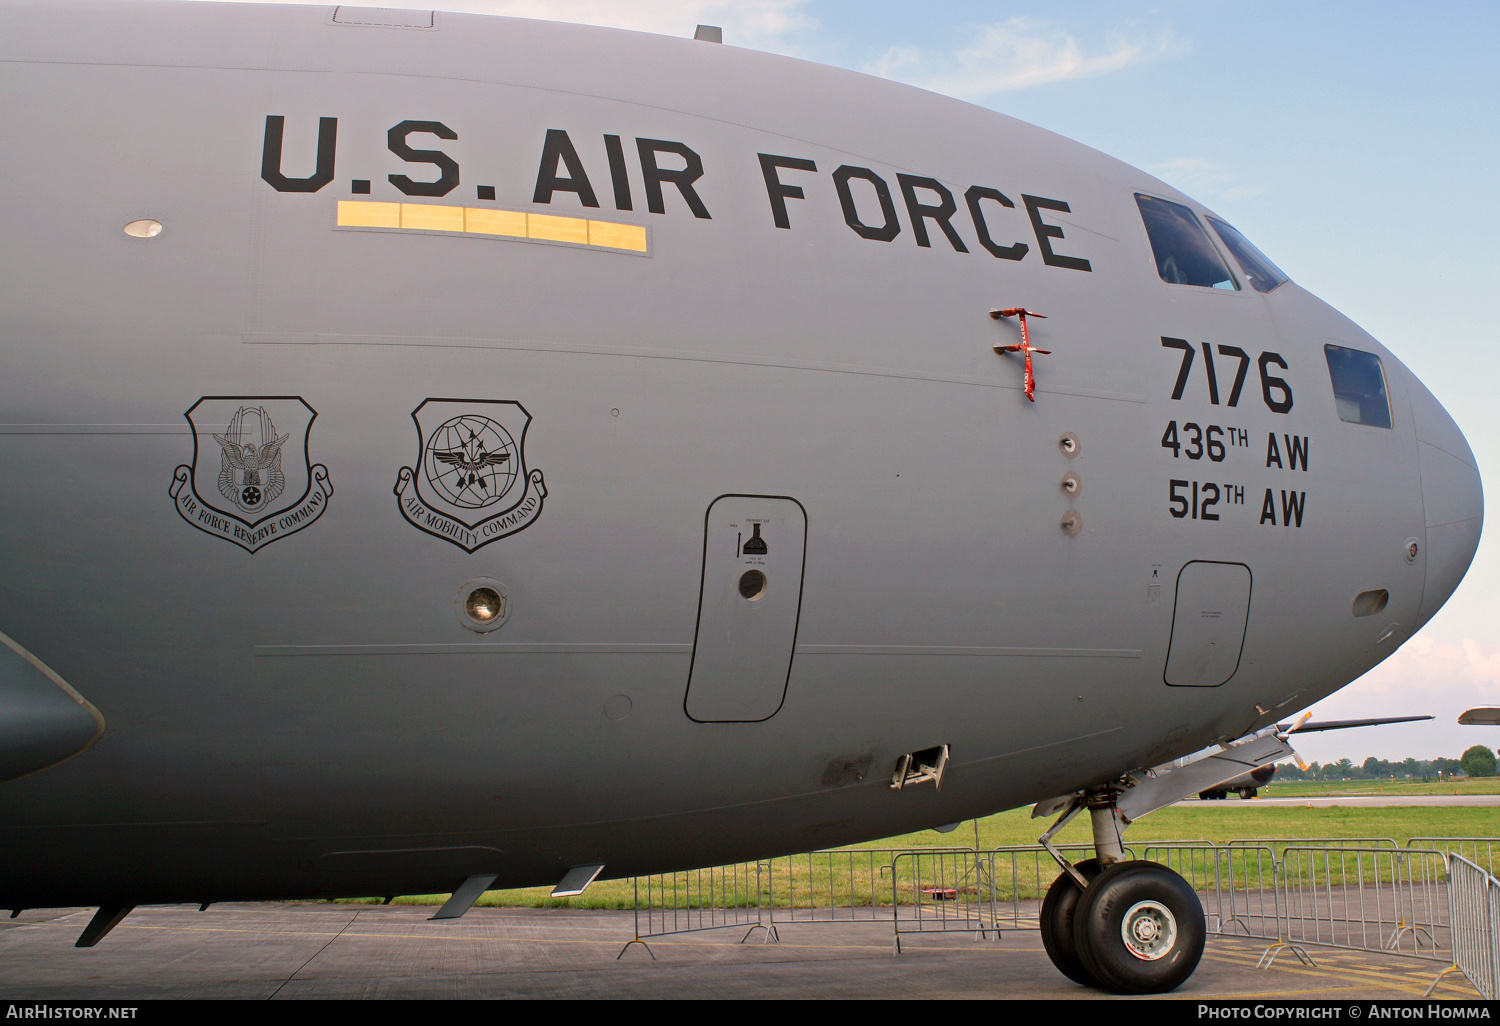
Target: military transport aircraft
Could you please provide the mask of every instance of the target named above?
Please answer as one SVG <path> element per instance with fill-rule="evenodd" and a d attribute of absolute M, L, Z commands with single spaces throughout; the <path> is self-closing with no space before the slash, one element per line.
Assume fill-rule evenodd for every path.
<path fill-rule="evenodd" d="M 1383 660 L 1440 608 L 1467 569 L 1482 527 L 1481 483 L 1466 440 L 1433 395 L 1382 344 L 1291 281 L 1224 219 L 1149 175 L 1035 126 L 901 84 L 709 42 L 521 20 L 340 7 L 3 0 L 0 69 L 7 103 L 0 404 L 0 907 L 100 906 L 80 943 L 93 944 L 136 904 L 454 892 L 453 915 L 483 890 L 712 865 L 892 835 L 1036 802 L 1038 814 L 1092 817 L 1098 858 L 1064 868 L 1048 897 L 1044 941 L 1071 978 L 1118 991 L 1168 990 L 1192 973 L 1205 937 L 1202 910 L 1180 876 L 1123 856 L 1118 832 L 1134 818 L 1289 752 L 1275 725 Z M 1163 774 L 1144 770 L 1218 743 L 1218 753 Z"/>

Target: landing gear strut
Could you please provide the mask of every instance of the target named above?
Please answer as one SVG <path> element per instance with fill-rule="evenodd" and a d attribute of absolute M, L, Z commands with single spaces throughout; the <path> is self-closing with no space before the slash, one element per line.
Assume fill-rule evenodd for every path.
<path fill-rule="evenodd" d="M 1041 909 L 1040 926 L 1045 949 L 1058 970 L 1076 982 L 1123 994 L 1159 993 L 1175 989 L 1193 973 L 1201 957 L 1207 932 L 1204 915 L 1196 894 L 1182 877 L 1159 863 L 1125 859 L 1121 837 L 1122 819 L 1116 805 L 1118 789 L 1097 787 L 1075 798 L 1059 821 L 1040 840 L 1064 870 L 1049 888 Z M 1052 836 L 1085 807 L 1090 811 L 1097 858 L 1073 865 L 1050 843 Z"/>

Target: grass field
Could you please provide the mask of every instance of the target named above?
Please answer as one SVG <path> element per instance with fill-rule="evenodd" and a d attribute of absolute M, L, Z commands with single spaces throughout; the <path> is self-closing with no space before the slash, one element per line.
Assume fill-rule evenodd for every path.
<path fill-rule="evenodd" d="M 1368 780 L 1333 781 L 1288 781 L 1274 780 L 1270 786 L 1260 790 L 1263 797 L 1297 797 L 1386 794 L 1445 795 L 1500 794 L 1500 777 L 1423 782 L 1419 780 L 1412 781 Z"/>
<path fill-rule="evenodd" d="M 1220 802 L 1188 802 L 1153 813 L 1130 827 L 1124 840 L 1139 854 L 1147 842 L 1171 840 L 1208 841 L 1217 844 L 1247 839 L 1389 838 L 1404 846 L 1413 837 L 1500 837 L 1500 807 L 1292 807 L 1231 798 Z M 1275 783 L 1261 792 L 1266 797 L 1305 797 L 1372 794 L 1500 794 L 1500 777 L 1479 780 L 1439 783 L 1372 781 Z M 877 859 L 856 860 L 848 866 L 852 878 L 847 884 L 835 881 L 829 858 L 798 861 L 794 875 L 806 894 L 818 894 L 820 901 L 868 902 L 872 895 L 887 894 Z M 580 897 L 553 899 L 548 888 L 487 892 L 477 903 L 482 906 L 629 909 L 635 900 L 630 880 L 596 882 Z M 977 847 L 982 850 L 1017 845 L 1033 845 L 1049 824 L 1031 819 L 1029 807 L 977 820 Z M 929 830 L 873 842 L 857 847 L 913 849 L 976 846 L 976 822 L 966 822 L 953 832 L 942 834 Z M 1056 867 L 1045 854 L 1026 873 L 1037 881 L 1024 887 L 1022 896 L 1032 897 L 1056 875 Z M 1079 815 L 1056 838 L 1058 844 L 1092 844 L 1088 818 Z M 400 904 L 441 904 L 448 895 L 398 896 Z M 777 885 L 778 903 L 785 889 Z"/>

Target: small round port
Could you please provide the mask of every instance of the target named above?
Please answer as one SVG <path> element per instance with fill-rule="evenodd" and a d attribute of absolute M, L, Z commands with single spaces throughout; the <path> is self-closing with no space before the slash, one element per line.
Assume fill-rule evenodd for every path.
<path fill-rule="evenodd" d="M 504 583 L 488 578 L 476 578 L 465 582 L 454 595 L 454 609 L 461 626 L 477 633 L 488 633 L 502 627 L 511 613 L 509 593 Z"/>
<path fill-rule="evenodd" d="M 477 623 L 487 624 L 501 614 L 502 602 L 498 593 L 489 587 L 475 589 L 469 594 L 465 602 L 465 610 L 469 617 Z"/>
<path fill-rule="evenodd" d="M 740 595 L 751 602 L 758 599 L 765 593 L 767 585 L 767 579 L 765 574 L 759 570 L 752 569 L 743 573 L 739 579 L 738 588 Z"/>

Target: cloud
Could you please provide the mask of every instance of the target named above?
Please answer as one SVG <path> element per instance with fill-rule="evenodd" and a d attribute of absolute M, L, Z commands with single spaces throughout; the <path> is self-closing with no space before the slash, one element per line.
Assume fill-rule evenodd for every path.
<path fill-rule="evenodd" d="M 1500 647 L 1483 645 L 1472 639 L 1464 639 L 1457 643 L 1445 642 L 1420 632 L 1388 659 L 1349 686 L 1341 695 L 1357 695 L 1368 698 L 1409 700 L 1413 696 L 1432 699 L 1450 697 L 1459 703 L 1500 705 Z"/>
<path fill-rule="evenodd" d="M 725 41 L 732 45 L 765 45 L 790 32 L 811 24 L 803 10 L 806 0 L 367 0 L 364 6 L 416 9 L 517 17 L 636 30 L 690 38 L 697 24 L 715 24 L 725 28 Z M 327 0 L 290 0 L 294 2 L 327 4 Z"/>
<path fill-rule="evenodd" d="M 1196 158 L 1179 158 L 1149 167 L 1153 174 L 1189 195 L 1236 202 L 1254 198 L 1268 191 L 1268 185 L 1243 183 L 1219 165 L 1207 160 Z"/>
<path fill-rule="evenodd" d="M 878 75 L 969 100 L 1046 83 L 1099 76 L 1163 56 L 1178 44 L 1169 28 L 1108 32 L 1100 46 L 1085 47 L 1064 25 L 1048 20 L 1021 16 L 975 28 L 973 41 L 953 51 L 941 52 L 905 46 L 891 48 L 865 70 Z"/>
<path fill-rule="evenodd" d="M 1411 757 L 1427 759 L 1437 756 L 1455 758 L 1470 745 L 1483 744 L 1493 749 L 1500 743 L 1500 728 L 1457 725 L 1457 716 L 1467 708 L 1486 705 L 1500 706 L 1500 646 L 1486 645 L 1469 638 L 1456 643 L 1441 641 L 1428 634 L 1417 634 L 1384 662 L 1315 707 L 1314 719 L 1337 719 L 1429 714 L 1437 718 L 1432 722 L 1376 727 L 1293 737 L 1294 746 L 1305 758 L 1329 761 L 1346 756 L 1359 763 L 1368 754 L 1387 759 Z"/>

